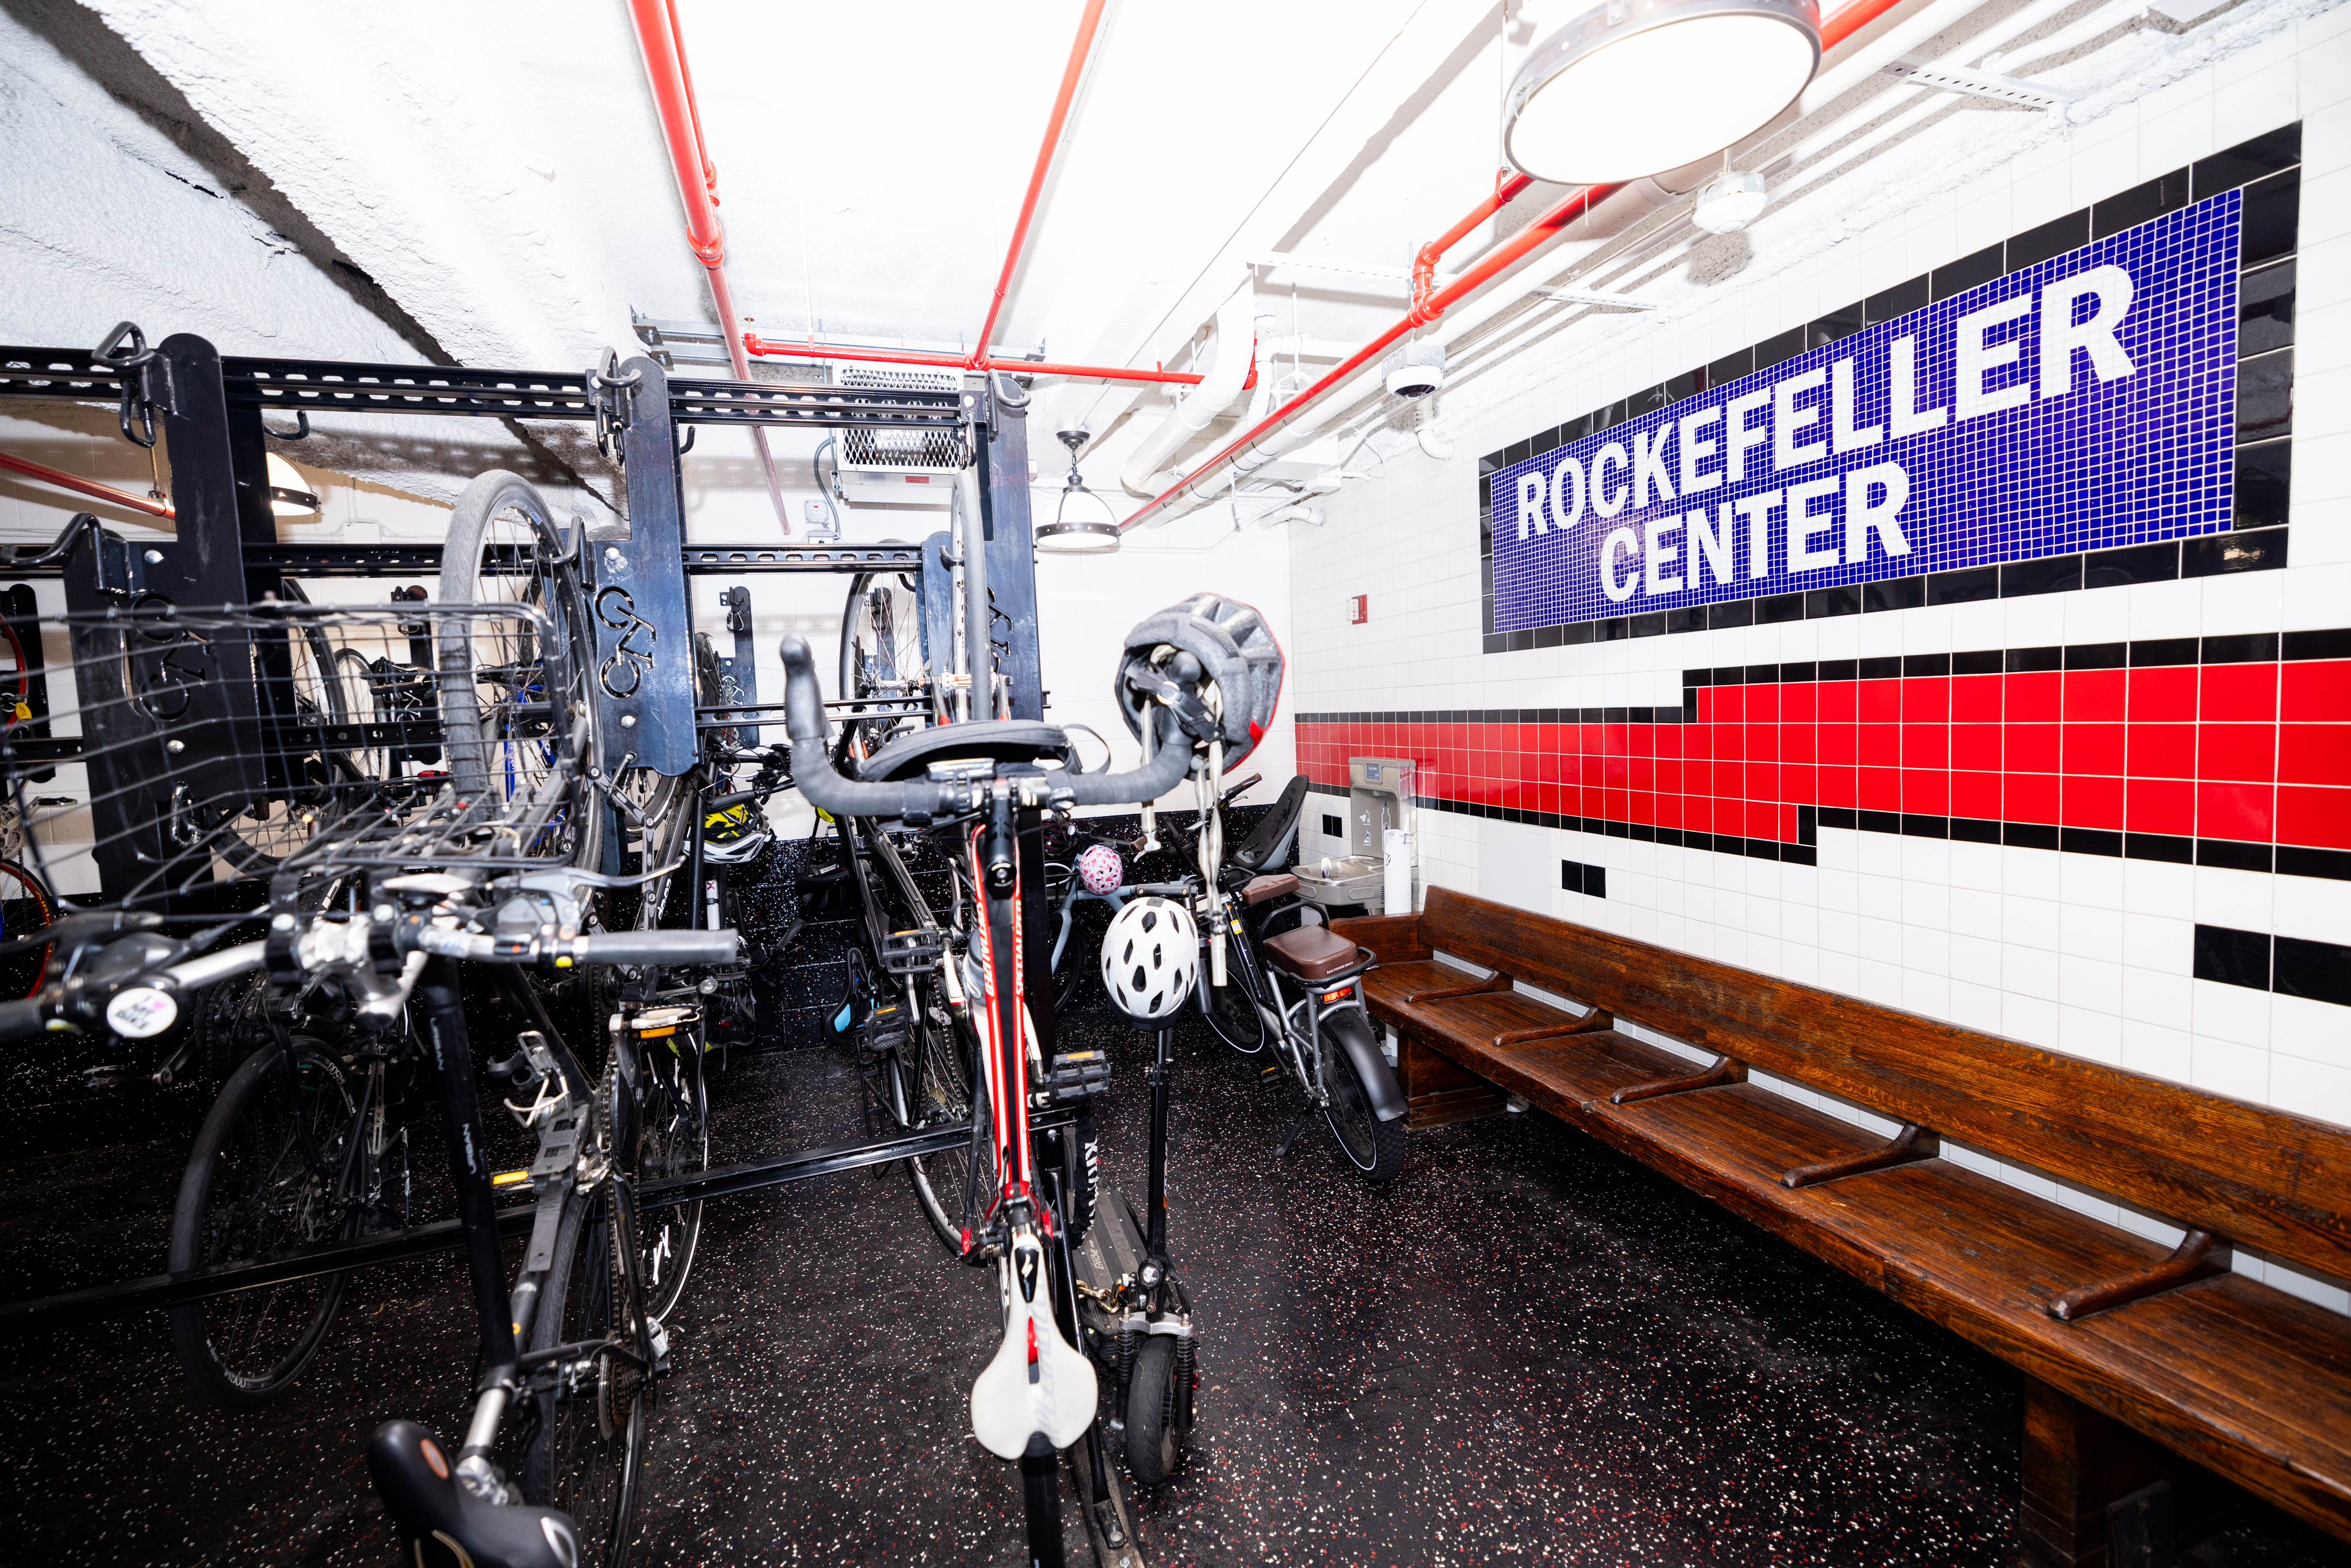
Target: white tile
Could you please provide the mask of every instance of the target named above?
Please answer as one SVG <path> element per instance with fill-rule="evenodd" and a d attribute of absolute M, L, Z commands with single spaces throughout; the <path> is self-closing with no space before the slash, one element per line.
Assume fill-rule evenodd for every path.
<path fill-rule="evenodd" d="M 2066 954 L 2058 956 L 2058 998 L 2068 1007 L 2120 1017 L 2125 970 L 2119 963 Z"/>
<path fill-rule="evenodd" d="M 2142 641 L 2200 635 L 2202 599 L 2200 580 L 2176 580 L 2171 581 L 2136 586 L 2124 591 L 2130 595 L 2127 637 Z"/>
<path fill-rule="evenodd" d="M 2175 973 L 2161 973 L 2142 969 L 2126 969 L 2121 1010 L 2126 1020 L 2160 1025 L 2168 1030 L 2180 1030 L 2189 1019 L 2193 1004 L 2193 979 L 2186 967 Z"/>
<path fill-rule="evenodd" d="M 2190 1026 L 2197 1038 L 2194 1048 L 2199 1086 L 2206 1049 L 2223 1047 L 2255 1051 L 2267 1060 L 2271 993 L 2197 978 L 2191 982 Z"/>
<path fill-rule="evenodd" d="M 2264 1282 L 2274 1288 L 2339 1313 L 2351 1313 L 2351 1291 L 2343 1285 L 2305 1273 L 2273 1260 L 2267 1260 Z"/>
<path fill-rule="evenodd" d="M 2183 1083 L 2190 1079 L 2192 1060 L 2191 1037 L 2185 1030 L 2153 1022 L 2126 1019 L 2122 1027 L 2122 1064 L 2126 1069 Z"/>
<path fill-rule="evenodd" d="M 2123 956 L 2123 917 L 2115 910 L 2085 907 L 2069 903 L 2064 908 L 2062 922 L 2062 949 L 2066 955 L 2119 964 Z"/>
<path fill-rule="evenodd" d="M 2057 1008 L 2054 1002 L 2019 993 L 2012 989 L 2003 1001 L 2001 1032 L 2019 1041 L 2056 1050 L 2057 1024 Z"/>
<path fill-rule="evenodd" d="M 2122 915 L 2121 929 L 2124 963 L 2135 967 L 2174 976 L 2187 976 L 2192 968 L 2193 922 L 2154 914 L 2130 913 Z"/>
<path fill-rule="evenodd" d="M 2053 954 L 2061 947 L 2062 906 L 2050 899 L 2009 895 L 2003 899 L 2002 937 L 2006 942 Z"/>
<path fill-rule="evenodd" d="M 2122 1019 L 2110 1012 L 2062 1004 L 2059 1009 L 2057 1049 L 2068 1055 L 2115 1066 L 2122 1066 Z"/>
<path fill-rule="evenodd" d="M 2195 867 L 2162 862 L 2130 860 L 2124 862 L 2124 908 L 2129 912 L 2181 915 L 2192 908 L 2197 883 Z"/>
<path fill-rule="evenodd" d="M 2189 1082 L 2196 1088 L 2259 1103 L 2268 1102 L 2272 1056 L 2259 1048 L 2207 1037 L 2200 1030 L 2192 1046 Z"/>
<path fill-rule="evenodd" d="M 2247 930 L 2268 930 L 2272 928 L 2273 878 L 2262 873 L 2201 866 L 2195 868 L 2193 907 L 2195 922 Z"/>
<path fill-rule="evenodd" d="M 1949 987 L 1949 1018 L 1956 1024 L 1991 1033 L 1999 1033 L 2002 1026 L 2002 995 L 1995 984 L 1975 984 L 1962 978 L 1953 978 Z"/>
<path fill-rule="evenodd" d="M 2288 1057 L 2339 1071 L 2351 1071 L 2351 1009 L 2310 998 L 2273 993 L 2270 999 L 2270 1047 L 2282 1059 Z M 2280 1101 L 2290 1109 L 2304 1109 L 2288 1101 Z"/>

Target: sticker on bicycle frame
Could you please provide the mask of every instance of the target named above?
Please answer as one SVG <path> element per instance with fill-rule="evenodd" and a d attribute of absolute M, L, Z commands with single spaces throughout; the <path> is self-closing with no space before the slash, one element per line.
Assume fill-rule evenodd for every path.
<path fill-rule="evenodd" d="M 150 987 L 133 987 L 120 993 L 109 1001 L 105 1015 L 110 1029 L 118 1035 L 131 1039 L 148 1039 L 165 1031 L 176 1020 L 179 1009 L 175 998 L 167 991 Z"/>

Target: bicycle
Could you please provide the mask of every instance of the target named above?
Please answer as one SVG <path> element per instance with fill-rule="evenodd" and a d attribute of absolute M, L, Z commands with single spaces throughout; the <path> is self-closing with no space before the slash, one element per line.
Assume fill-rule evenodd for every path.
<path fill-rule="evenodd" d="M 1280 658 L 1252 611 L 1203 596 L 1144 622 L 1131 636 L 1117 684 L 1130 725 L 1144 744 L 1144 765 L 1123 774 L 1084 775 L 1067 733 L 1041 721 L 987 720 L 933 727 L 900 736 L 866 760 L 853 779 L 839 773 L 807 643 L 791 636 L 781 644 L 794 779 L 807 800 L 844 823 L 861 820 L 953 831 L 958 880 L 971 897 L 962 955 L 942 939 L 927 963 L 945 994 L 962 993 L 962 1012 L 977 1048 L 968 1160 L 963 1166 L 957 1250 L 967 1261 L 997 1263 L 1004 1337 L 972 1387 L 972 1429 L 989 1451 L 1021 1464 L 1030 1560 L 1057 1565 L 1062 1558 L 1056 1454 L 1087 1438 L 1087 1462 L 1076 1468 L 1091 1526 L 1098 1502 L 1087 1478 L 1107 1482 L 1095 1420 L 1100 1384 L 1080 1336 L 1068 1146 L 1053 1149 L 1034 1134 L 1031 1111 L 1085 1099 L 1107 1086 L 1106 1063 L 1049 1057 L 1027 1008 L 1019 841 L 1050 810 L 1155 800 L 1189 772 L 1218 777 L 1228 741 L 1239 758 L 1270 718 Z"/>
<path fill-rule="evenodd" d="M 393 1218 L 396 1162 L 376 1116 L 389 1099 L 375 1075 L 414 1052 L 442 1104 L 486 1366 L 465 1441 L 453 1458 L 413 1424 L 391 1423 L 371 1444 L 371 1467 L 405 1541 L 546 1568 L 625 1561 L 664 1328 L 649 1308 L 628 1139 L 633 1106 L 620 1051 L 590 1075 L 557 1032 L 524 971 L 733 963 L 738 949 L 732 932 L 590 930 L 589 902 L 627 881 L 573 864 L 597 809 L 582 761 L 593 724 L 572 674 L 568 633 L 546 610 L 526 602 L 336 609 L 282 599 L 218 611 L 141 602 L 66 614 L 82 760 L 117 813 L 150 786 L 142 758 L 180 758 L 183 811 L 164 828 L 174 858 L 109 894 L 112 908 L 67 915 L 40 936 L 55 954 L 39 992 L 0 1008 L 0 1037 L 79 1027 L 140 1041 L 162 1037 L 214 988 L 259 971 L 269 989 L 256 1025 L 270 1035 L 215 1107 L 216 1153 L 239 1143 L 256 1152 L 193 1208 L 198 1223 L 237 1210 L 247 1223 L 214 1228 L 244 1240 L 189 1266 L 256 1259 Z M 289 641 L 383 656 L 421 633 L 437 651 L 438 731 L 374 735 L 387 747 L 441 741 L 475 774 L 333 781 L 321 787 L 274 869 L 262 911 L 186 903 L 180 871 L 238 831 L 215 805 L 283 760 L 336 748 L 349 738 L 324 712 L 263 706 L 251 730 L 200 720 L 185 696 L 200 674 L 231 676 Z M 459 961 L 484 966 L 525 1022 L 516 1055 L 492 1069 L 516 1084 L 517 1117 L 538 1134 L 538 1156 L 524 1172 L 492 1172 L 459 989 Z M 215 1367 L 230 1402 L 265 1398 L 299 1374 L 330 1322 L 341 1280 L 332 1273 L 310 1287 L 259 1286 L 246 1305 L 286 1304 L 280 1333 L 237 1341 Z M 527 1184 L 538 1202 L 532 1241 L 510 1291 L 498 1239 L 496 1191 Z M 49 755 L 0 731 L 0 768 L 18 810 Z M 531 653 L 494 662 L 465 655 L 493 645 Z M 507 1427 L 513 1478 L 494 1455 Z M 265 938 L 225 946 L 259 920 Z M 413 996 L 415 1046 L 400 1038 Z"/>

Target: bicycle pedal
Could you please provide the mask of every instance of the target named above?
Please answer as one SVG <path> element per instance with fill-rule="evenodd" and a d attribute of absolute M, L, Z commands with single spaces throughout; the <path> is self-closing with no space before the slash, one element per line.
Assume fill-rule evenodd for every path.
<path fill-rule="evenodd" d="M 872 1007 L 859 1027 L 856 1044 L 861 1061 L 871 1062 L 899 1051 L 909 1042 L 912 1033 L 912 1019 L 904 1005 L 893 1002 Z"/>
<path fill-rule="evenodd" d="M 1047 1104 L 1071 1103 L 1109 1092 L 1111 1072 L 1107 1056 L 1098 1050 L 1058 1054 L 1042 1081 L 1037 1098 Z"/>
<path fill-rule="evenodd" d="M 1278 1061 L 1270 1061 L 1261 1065 L 1259 1071 L 1259 1082 L 1261 1086 L 1270 1086 L 1278 1082 L 1285 1076 L 1284 1065 Z"/>
<path fill-rule="evenodd" d="M 926 973 L 933 969 L 946 947 L 944 932 L 911 929 L 888 934 L 883 939 L 880 955 L 883 967 L 887 972 L 902 976 Z"/>

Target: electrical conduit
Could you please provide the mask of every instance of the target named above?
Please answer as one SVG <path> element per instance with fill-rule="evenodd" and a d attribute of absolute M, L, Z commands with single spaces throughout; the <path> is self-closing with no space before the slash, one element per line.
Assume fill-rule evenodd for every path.
<path fill-rule="evenodd" d="M 1217 312 L 1214 363 L 1194 392 L 1182 400 L 1160 424 L 1144 436 L 1121 470 L 1121 483 L 1129 493 L 1142 497 L 1153 495 L 1151 486 L 1160 468 L 1180 447 L 1228 409 L 1254 380 L 1256 302 L 1253 287 L 1246 286 L 1235 292 Z"/>

